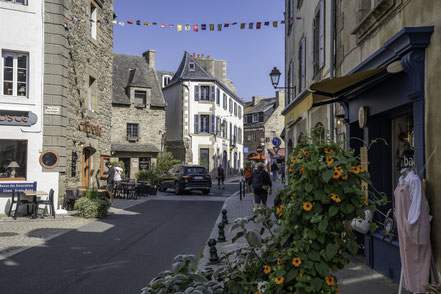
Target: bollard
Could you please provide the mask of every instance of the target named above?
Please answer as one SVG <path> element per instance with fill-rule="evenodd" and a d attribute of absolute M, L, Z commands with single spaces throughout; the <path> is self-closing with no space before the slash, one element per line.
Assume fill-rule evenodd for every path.
<path fill-rule="evenodd" d="M 240 189 L 239 190 L 240 194 L 239 192 L 240 197 L 240 201 L 242 201 L 242 196 L 243 198 L 242 192 L 243 194 L 242 185 L 242 180 L 240 180 L 239 184 L 240 182 Z"/>
<path fill-rule="evenodd" d="M 228 224 L 227 214 L 227 210 L 225 209 L 223 209 L 222 212 L 222 221 L 224 224 Z"/>
<path fill-rule="evenodd" d="M 224 232 L 225 224 L 222 222 L 218 224 L 218 228 L 219 228 L 217 241 L 220 242 L 225 242 L 226 240 L 226 238 Z"/>
<path fill-rule="evenodd" d="M 215 246 L 216 244 L 216 240 L 214 239 L 210 239 L 207 244 L 210 248 L 210 256 L 209 261 L 213 263 L 217 263 L 219 262 L 219 258 L 217 252 L 217 250 Z"/>

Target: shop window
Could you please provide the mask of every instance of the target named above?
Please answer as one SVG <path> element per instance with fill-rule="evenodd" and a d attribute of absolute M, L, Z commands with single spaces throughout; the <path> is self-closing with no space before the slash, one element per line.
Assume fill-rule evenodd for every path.
<path fill-rule="evenodd" d="M 0 181 L 13 180 L 26 180 L 27 172 L 27 140 L 0 140 Z"/>
<path fill-rule="evenodd" d="M 209 149 L 203 148 L 200 149 L 199 165 L 205 167 L 208 171 L 209 169 Z"/>
<path fill-rule="evenodd" d="M 10 52 L 3 52 L 2 56 L 3 58 L 3 94 L 10 96 L 21 96 L 28 97 L 28 83 L 29 79 L 28 74 L 29 63 L 27 54 Z"/>
<path fill-rule="evenodd" d="M 101 178 L 104 178 L 108 173 L 108 167 L 106 165 L 107 162 L 110 162 L 110 156 L 103 156 L 105 155 L 101 156 L 100 173 Z"/>
<path fill-rule="evenodd" d="M 138 141 L 139 137 L 139 131 L 138 124 L 129 124 L 131 123 L 127 124 L 127 141 L 131 142 L 135 142 Z"/>
<path fill-rule="evenodd" d="M 140 108 L 144 108 L 146 107 L 147 99 L 147 92 L 145 91 L 135 91 L 134 95 L 135 97 L 134 96 L 135 107 Z"/>

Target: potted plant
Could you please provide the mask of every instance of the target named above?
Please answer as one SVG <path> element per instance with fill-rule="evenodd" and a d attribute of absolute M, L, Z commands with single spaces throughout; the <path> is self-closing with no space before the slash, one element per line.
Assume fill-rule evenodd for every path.
<path fill-rule="evenodd" d="M 157 185 L 159 182 L 159 178 L 154 170 L 148 170 L 144 169 L 137 173 L 137 180 L 138 182 L 143 181 L 147 182 L 149 186 L 148 189 L 148 194 L 151 195 L 156 195 L 157 193 Z"/>

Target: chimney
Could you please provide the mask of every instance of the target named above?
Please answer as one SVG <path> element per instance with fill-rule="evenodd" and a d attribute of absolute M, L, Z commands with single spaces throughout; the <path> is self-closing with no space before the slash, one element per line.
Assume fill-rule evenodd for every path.
<path fill-rule="evenodd" d="M 150 67 L 154 69 L 155 67 L 155 50 L 148 50 L 142 54 L 146 61 L 149 65 Z"/>
<path fill-rule="evenodd" d="M 266 97 L 260 96 L 252 96 L 253 107 L 254 106 L 255 106 L 262 100 L 266 99 Z"/>
<path fill-rule="evenodd" d="M 197 54 L 197 59 L 201 58 L 200 57 L 200 54 Z"/>
<path fill-rule="evenodd" d="M 193 58 L 197 57 L 196 56 L 196 53 L 193 52 Z"/>
<path fill-rule="evenodd" d="M 202 54 L 201 58 L 204 59 L 204 54 Z"/>

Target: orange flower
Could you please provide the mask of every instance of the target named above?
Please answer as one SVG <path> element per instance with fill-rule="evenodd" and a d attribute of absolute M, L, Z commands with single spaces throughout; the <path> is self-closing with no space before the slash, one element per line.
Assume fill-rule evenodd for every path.
<path fill-rule="evenodd" d="M 280 265 L 282 264 L 282 260 L 281 259 L 277 259 L 277 264 Z"/>
<path fill-rule="evenodd" d="M 276 212 L 279 216 L 280 218 L 282 216 L 284 207 L 283 205 L 280 205 L 278 209 L 277 208 Z"/>
<path fill-rule="evenodd" d="M 360 173 L 360 169 L 359 171 L 358 166 L 352 166 L 351 172 L 355 174 L 359 174 Z"/>
<path fill-rule="evenodd" d="M 308 158 L 310 153 L 311 152 L 308 151 L 304 152 L 306 158 Z"/>
<path fill-rule="evenodd" d="M 303 277 L 303 273 L 301 271 L 299 274 L 300 277 Z"/>
<path fill-rule="evenodd" d="M 335 152 L 331 149 L 325 148 L 324 151 L 326 154 L 331 154 L 329 153 Z"/>
<path fill-rule="evenodd" d="M 334 286 L 335 284 L 335 282 L 334 277 L 330 276 L 327 276 L 325 279 L 326 284 L 329 286 Z"/>
<path fill-rule="evenodd" d="M 304 170 L 304 166 L 303 164 L 299 171 L 300 173 L 301 174 L 302 174 Z"/>
<path fill-rule="evenodd" d="M 342 175 L 343 171 L 341 168 L 342 167 L 334 167 L 334 171 L 333 178 L 336 179 L 337 179 Z"/>
<path fill-rule="evenodd" d="M 358 165 L 357 168 L 360 173 L 366 172 L 365 171 L 365 170 L 362 165 Z"/>
<path fill-rule="evenodd" d="M 302 262 L 303 261 L 299 258 L 297 257 L 293 259 L 292 263 L 295 267 L 299 267 Z"/>
<path fill-rule="evenodd" d="M 271 271 L 271 267 L 267 265 L 265 265 L 264 268 L 264 272 L 265 274 L 269 274 Z"/>
<path fill-rule="evenodd" d="M 305 211 L 309 211 L 311 210 L 313 206 L 311 202 L 307 201 L 309 202 L 304 202 L 303 204 L 303 208 Z"/>
<path fill-rule="evenodd" d="M 262 294 L 262 292 L 258 291 L 253 294 Z"/>
<path fill-rule="evenodd" d="M 284 281 L 284 277 L 279 277 L 281 278 L 276 277 L 274 280 L 276 284 L 282 284 Z"/>
<path fill-rule="evenodd" d="M 334 159 L 332 157 L 326 156 L 326 162 L 329 167 L 334 161 Z"/>
<path fill-rule="evenodd" d="M 335 292 L 336 294 L 340 294 L 338 287 L 337 289 L 336 287 Z"/>
<path fill-rule="evenodd" d="M 348 173 L 342 176 L 340 177 L 344 180 L 347 180 L 348 178 Z"/>
<path fill-rule="evenodd" d="M 289 169 L 289 172 L 293 172 L 293 167 L 292 165 Z"/>
<path fill-rule="evenodd" d="M 339 195 L 332 193 L 331 195 L 331 199 L 336 202 L 338 203 L 341 202 L 341 197 L 340 199 Z"/>
<path fill-rule="evenodd" d="M 290 159 L 293 164 L 295 164 L 297 162 L 297 158 L 291 157 Z"/>

